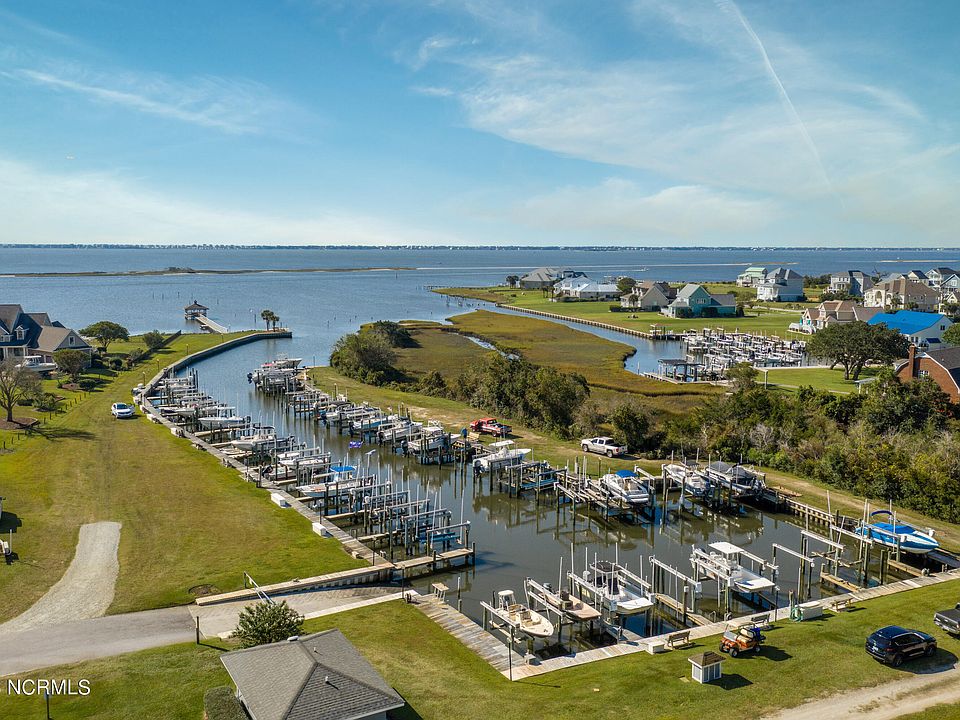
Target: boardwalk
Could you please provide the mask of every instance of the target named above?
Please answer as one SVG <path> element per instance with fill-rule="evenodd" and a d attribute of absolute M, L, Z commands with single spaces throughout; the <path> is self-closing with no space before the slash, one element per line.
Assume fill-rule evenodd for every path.
<path fill-rule="evenodd" d="M 410 595 L 415 599 L 415 606 L 431 619 L 497 670 L 508 676 L 510 664 L 507 645 L 500 639 L 483 629 L 479 625 L 444 602 L 432 596 L 421 596 L 411 591 Z M 512 652 L 514 676 L 524 664 L 524 658 L 515 652 Z"/>

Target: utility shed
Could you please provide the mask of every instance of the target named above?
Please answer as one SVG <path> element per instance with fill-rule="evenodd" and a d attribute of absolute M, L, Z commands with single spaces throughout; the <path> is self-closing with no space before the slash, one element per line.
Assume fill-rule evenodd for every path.
<path fill-rule="evenodd" d="M 712 651 L 708 651 L 691 656 L 688 659 L 692 666 L 692 678 L 699 683 L 705 683 L 720 679 L 722 676 L 722 664 L 724 657 Z"/>
<path fill-rule="evenodd" d="M 281 642 L 226 653 L 220 658 L 236 687 L 237 695 L 252 720 L 386 720 L 388 712 L 404 707 L 405 703 L 339 630 L 334 629 Z"/>

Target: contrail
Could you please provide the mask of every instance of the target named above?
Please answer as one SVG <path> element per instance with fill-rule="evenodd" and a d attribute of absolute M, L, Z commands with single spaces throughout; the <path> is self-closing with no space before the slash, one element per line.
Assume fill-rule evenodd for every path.
<path fill-rule="evenodd" d="M 777 87 L 782 103 L 793 120 L 814 159 L 819 170 L 823 181 L 832 194 L 837 195 L 836 191 L 823 165 L 819 152 L 770 60 L 764 45 L 759 37 L 733 0 L 715 0 L 717 5 L 720 9 L 734 14 L 750 37 L 760 53 L 768 75 Z"/>

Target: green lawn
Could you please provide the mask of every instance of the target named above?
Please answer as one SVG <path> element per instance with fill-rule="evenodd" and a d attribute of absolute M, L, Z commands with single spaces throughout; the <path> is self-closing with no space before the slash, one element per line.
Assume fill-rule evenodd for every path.
<path fill-rule="evenodd" d="M 0 492 L 5 498 L 0 533 L 14 528 L 13 545 L 19 561 L 0 567 L 0 622 L 23 612 L 60 578 L 73 557 L 80 524 L 103 520 L 119 521 L 123 525 L 119 552 L 120 572 L 111 613 L 190 602 L 193 586 L 212 585 L 224 591 L 242 587 L 242 571 L 249 571 L 258 582 L 267 583 L 358 566 L 334 539 L 322 539 L 312 533 L 309 521 L 291 509 L 279 509 L 266 495 L 208 454 L 194 450 L 188 441 L 174 438 L 166 428 L 142 418 L 116 422 L 108 413 L 111 402 L 130 400 L 130 389 L 142 379 L 140 367 L 120 373 L 99 391 L 84 394 L 83 400 L 44 425 L 41 433 L 22 441 L 0 461 Z M 222 341 L 222 336 L 197 335 L 180 337 L 162 352 L 163 366 L 185 354 Z"/>
<path fill-rule="evenodd" d="M 508 288 L 446 288 L 436 292 L 501 303 L 519 309 L 530 309 L 554 313 L 570 318 L 593 320 L 628 329 L 649 332 L 653 324 L 677 331 L 709 327 L 785 336 L 789 335 L 788 325 L 800 319 L 801 310 L 782 311 L 760 306 L 748 311 L 745 317 L 717 318 L 680 319 L 669 318 L 657 312 L 611 312 L 610 307 L 616 302 L 553 302 L 539 290 L 523 290 Z"/>
<path fill-rule="evenodd" d="M 825 368 L 789 368 L 787 369 L 771 369 L 767 371 L 762 371 L 758 377 L 758 382 L 763 382 L 765 375 L 769 386 L 781 386 L 791 389 L 806 386 L 837 393 L 855 394 L 859 391 L 858 386 L 851 380 L 844 380 L 842 367 L 832 370 Z M 877 368 L 865 368 L 859 378 L 862 380 L 876 376 Z"/>
<path fill-rule="evenodd" d="M 960 651 L 960 642 L 934 629 L 931 613 L 955 602 L 959 584 L 952 582 L 861 603 L 858 610 L 803 623 L 782 623 L 767 633 L 767 646 L 759 655 L 726 660 L 723 681 L 703 686 L 690 681 L 689 655 L 715 648 L 715 638 L 689 649 L 656 656 L 640 653 L 589 664 L 511 683 L 416 609 L 397 600 L 307 622 L 309 633 L 337 626 L 410 704 L 403 717 L 443 720 L 450 717 L 529 720 L 544 717 L 582 720 L 623 717 L 625 707 L 640 709 L 652 720 L 713 717 L 721 707 L 723 717 L 760 717 L 775 710 L 846 690 L 889 682 L 929 667 L 953 662 Z M 215 649 L 186 644 L 43 671 L 33 677 L 90 678 L 92 694 L 86 699 L 54 699 L 52 715 L 60 720 L 95 717 L 105 720 L 134 717 L 193 720 L 201 716 L 204 690 L 228 682 Z M 942 648 L 934 661 L 914 661 L 897 670 L 880 664 L 865 655 L 862 641 L 873 629 L 892 622 L 936 633 Z M 0 696 L 0 714 L 9 717 L 43 717 L 42 700 Z"/>

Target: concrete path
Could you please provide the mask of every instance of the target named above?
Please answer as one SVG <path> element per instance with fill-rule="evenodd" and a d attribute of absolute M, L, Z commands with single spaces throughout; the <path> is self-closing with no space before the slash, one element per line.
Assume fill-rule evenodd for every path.
<path fill-rule="evenodd" d="M 307 619 L 310 619 L 395 599 L 403 597 L 396 587 L 372 586 L 322 589 L 283 594 L 271 594 L 270 598 L 277 602 L 284 601 Z M 202 635 L 209 637 L 214 636 L 225 637 L 232 633 L 237 624 L 239 614 L 242 609 L 259 601 L 255 599 L 212 604 L 200 607 L 195 605 L 189 607 L 189 611 L 194 618 L 199 618 Z"/>
<path fill-rule="evenodd" d="M 949 665 L 920 674 L 909 675 L 904 679 L 881 685 L 843 693 L 818 700 L 768 716 L 765 720 L 842 720 L 868 717 L 872 720 L 893 720 L 907 714 L 919 712 L 939 704 L 960 702 L 960 670 L 955 666 Z"/>
<path fill-rule="evenodd" d="M 193 641 L 195 637 L 194 621 L 187 607 L 172 608 L 79 620 L 57 625 L 50 625 L 3 634 L 0 638 L 0 676 L 20 673 L 52 666 L 100 658 L 183 642 Z"/>
<path fill-rule="evenodd" d="M 115 522 L 98 522 L 81 526 L 74 557 L 64 575 L 50 590 L 25 612 L 0 626 L 0 638 L 4 638 L 7 633 L 83 619 L 99 617 L 105 614 L 112 602 L 119 569 L 117 554 L 119 544 L 121 525 Z"/>

